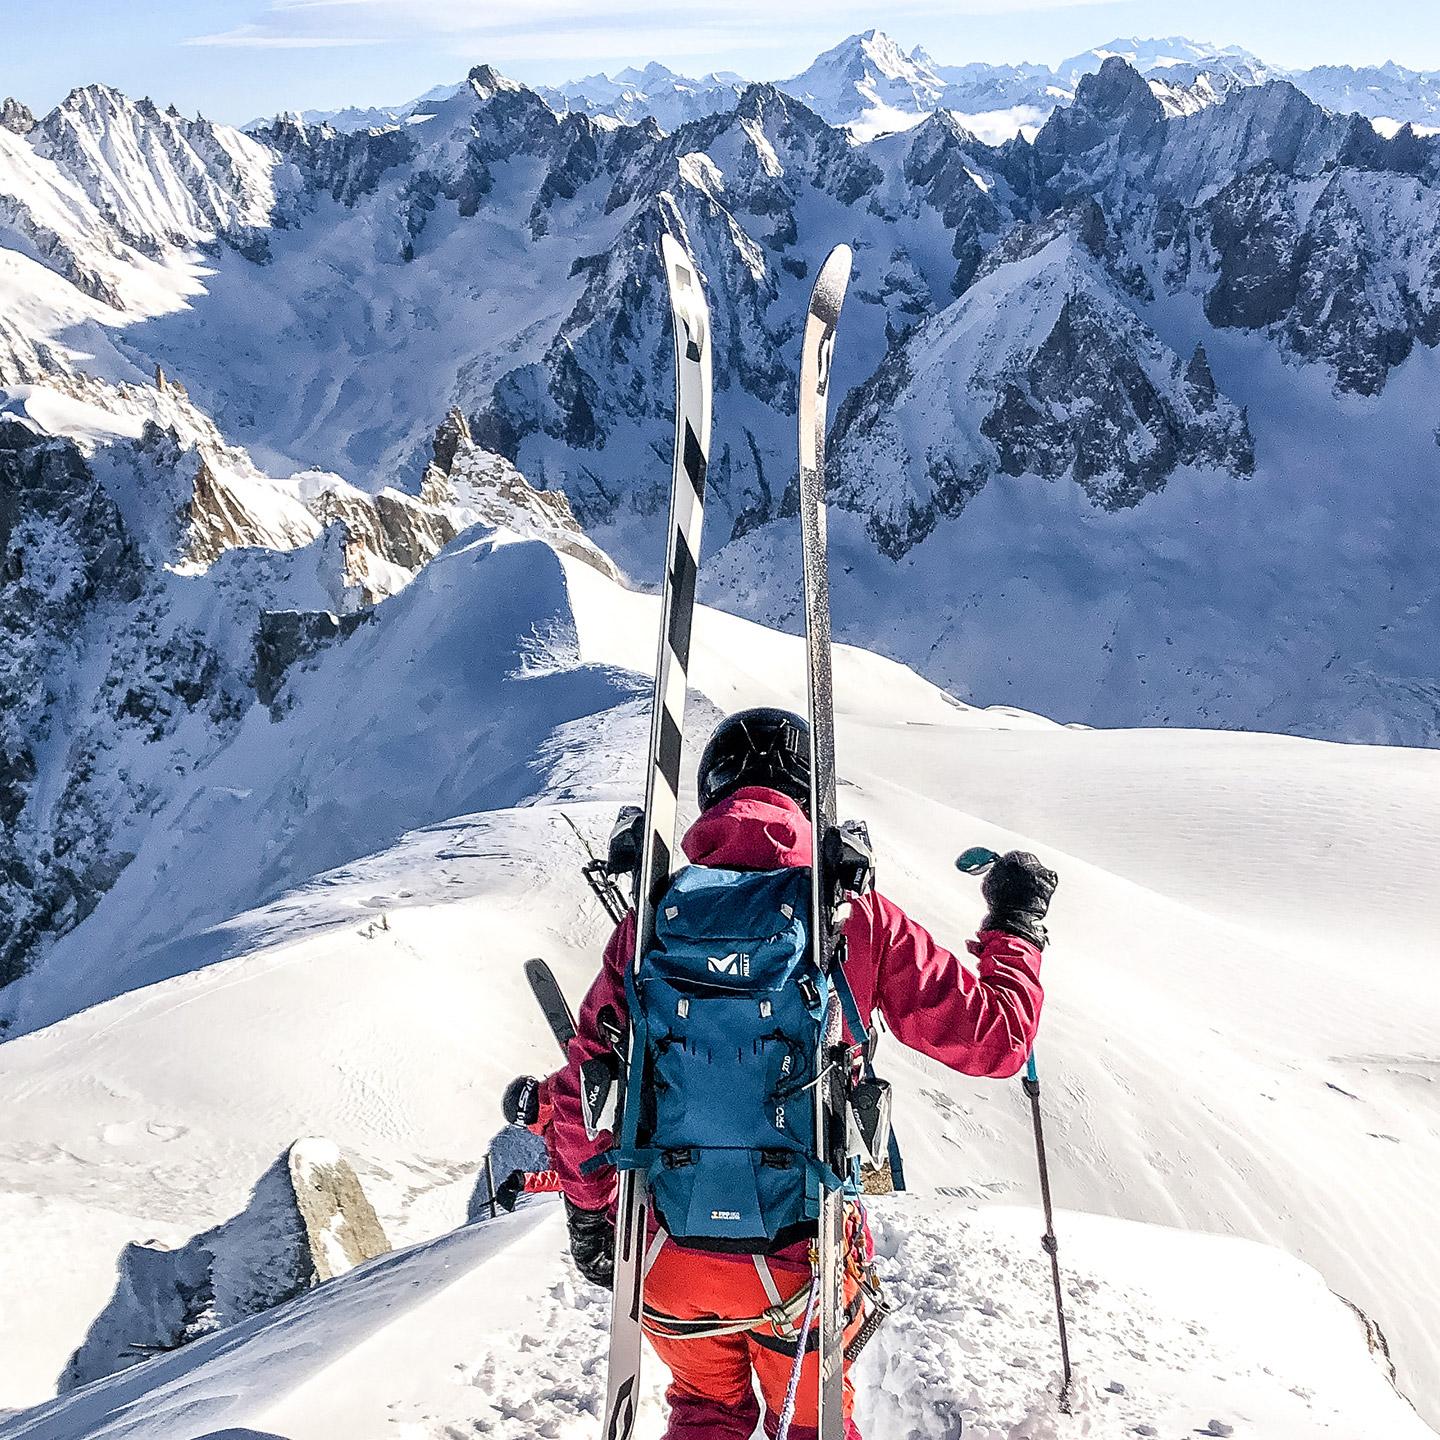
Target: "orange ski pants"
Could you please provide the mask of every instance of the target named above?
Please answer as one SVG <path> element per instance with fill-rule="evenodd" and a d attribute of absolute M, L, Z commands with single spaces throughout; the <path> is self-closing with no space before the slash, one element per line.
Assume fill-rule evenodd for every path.
<path fill-rule="evenodd" d="M 763 1401 L 766 1434 L 774 1438 L 794 1364 L 793 1338 L 788 1347 L 767 1324 L 757 1330 L 705 1338 L 668 1339 L 647 1331 L 652 1345 L 673 1375 L 667 1394 L 671 1412 L 664 1440 L 750 1440 L 761 1412 L 754 1385 Z M 693 1250 L 666 1239 L 645 1281 L 646 1309 L 679 1320 L 743 1318 L 762 1314 L 772 1304 L 752 1257 Z M 803 1361 L 790 1440 L 818 1440 L 818 1352 L 811 1348 Z M 808 1288 L 812 1279 L 806 1242 L 769 1257 L 766 1262 L 783 1301 Z M 844 1332 L 847 1344 L 863 1322 L 856 1279 L 848 1265 L 845 1274 L 845 1309 L 854 1315 Z M 861 1440 L 852 1422 L 853 1390 L 846 1361 L 844 1384 L 845 1440 Z"/>

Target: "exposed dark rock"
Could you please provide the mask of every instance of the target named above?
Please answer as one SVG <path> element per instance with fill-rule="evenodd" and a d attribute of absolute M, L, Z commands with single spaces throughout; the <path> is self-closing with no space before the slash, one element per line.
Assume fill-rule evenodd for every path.
<path fill-rule="evenodd" d="M 1216 282 L 1206 298 L 1206 314 L 1213 325 L 1255 329 L 1281 321 L 1296 302 L 1299 284 L 1296 223 L 1287 188 L 1271 167 L 1264 167 L 1242 177 L 1213 200 L 1207 208 L 1210 240 L 1220 261 Z"/>
<path fill-rule="evenodd" d="M 448 477 L 451 471 L 458 449 L 473 443 L 470 427 L 464 413 L 457 408 L 452 408 L 436 431 L 433 444 L 433 464 Z"/>
<path fill-rule="evenodd" d="M 1196 411 L 1202 413 L 1214 410 L 1218 393 L 1204 347 L 1198 344 L 1186 368 L 1185 381 L 1187 392 Z"/>
<path fill-rule="evenodd" d="M 57 1388 L 63 1394 L 260 1314 L 300 1294 L 313 1283 L 317 1260 L 292 1184 L 284 1156 L 263 1173 L 241 1213 L 173 1249 L 156 1244 L 129 1244 L 118 1257 L 116 1289 L 67 1365 Z"/>
<path fill-rule="evenodd" d="M 296 664 L 314 657 L 335 642 L 346 638 L 373 617 L 371 611 L 360 611 L 341 616 L 325 612 L 267 611 L 261 615 L 256 635 L 253 682 L 257 699 L 273 710 L 287 674 Z"/>
<path fill-rule="evenodd" d="M 1148 153 L 1157 143 L 1167 127 L 1163 107 L 1143 77 L 1122 59 L 1113 56 L 1104 61 L 1099 71 L 1081 79 L 1072 105 L 1055 111 L 1036 136 L 1033 147 L 1034 173 L 1050 204 L 1060 203 L 1077 192 L 1091 191 L 1113 175 L 1122 156 Z M 1029 157 L 1019 150 L 1009 152 L 1022 160 L 1021 170 L 1011 176 L 1024 184 Z"/>
<path fill-rule="evenodd" d="M 340 133 L 327 126 L 308 126 L 293 117 L 281 116 L 256 133 L 256 138 L 271 146 L 299 169 L 311 189 L 328 193 L 335 201 L 352 207 L 360 197 L 374 192 L 383 176 L 412 158 L 415 142 L 405 130 L 389 130 Z"/>
<path fill-rule="evenodd" d="M 6 97 L 0 104 L 0 127 L 22 136 L 27 135 L 37 124 L 36 118 L 27 106 L 11 97 Z"/>
<path fill-rule="evenodd" d="M 1002 472 L 1013 475 L 1032 473 L 1056 479 L 1068 471 L 1098 505 L 1108 509 L 1128 508 L 1160 488 L 1180 465 L 1208 464 L 1246 475 L 1254 470 L 1253 446 L 1247 430 L 1236 440 L 1186 416 L 1147 372 L 1133 348 L 1113 335 L 1103 316 L 1086 296 L 1078 293 L 1067 300 L 1051 332 L 1029 360 L 1011 372 L 1000 388 L 998 402 L 982 421 L 979 429 L 995 446 Z M 1206 408 L 1214 407 L 1215 391 L 1206 365 L 1200 379 L 1193 358 L 1185 379 L 1193 391 L 1197 379 Z"/>
<path fill-rule="evenodd" d="M 38 768 L 32 742 L 44 738 L 61 718 L 53 713 L 64 697 L 53 694 L 48 682 L 51 659 L 66 652 L 94 604 L 132 605 L 144 587 L 145 567 L 119 512 L 73 443 L 40 437 L 24 423 L 0 416 L 0 809 L 6 821 L 0 833 L 0 986 L 22 974 L 33 951 L 47 935 L 73 927 L 92 905 L 90 886 L 106 873 L 112 817 L 95 810 L 86 785 L 92 762 L 78 737 L 70 757 L 69 779 L 55 807 L 55 823 L 37 834 L 27 811 Z"/>
<path fill-rule="evenodd" d="M 1440 333 L 1440 296 L 1432 285 L 1418 294 L 1393 256 L 1373 244 L 1370 227 L 1352 196 L 1343 171 L 1334 172 L 1314 198 L 1290 178 L 1266 166 L 1238 179 L 1206 204 L 1200 221 L 1218 261 L 1216 279 L 1205 300 L 1206 317 L 1218 327 L 1273 328 L 1293 354 L 1328 365 L 1339 389 L 1374 395 L 1382 388 L 1391 370 L 1406 358 L 1417 338 L 1431 344 Z"/>
<path fill-rule="evenodd" d="M 947 112 L 940 112 L 915 128 L 906 152 L 903 173 L 910 191 L 936 210 L 952 236 L 952 253 L 958 265 L 951 283 L 952 294 L 958 294 L 970 283 L 987 249 L 1016 218 L 1016 212 L 991 183 L 988 189 L 976 179 L 977 172 L 993 169 L 1000 155 L 976 140 Z"/>

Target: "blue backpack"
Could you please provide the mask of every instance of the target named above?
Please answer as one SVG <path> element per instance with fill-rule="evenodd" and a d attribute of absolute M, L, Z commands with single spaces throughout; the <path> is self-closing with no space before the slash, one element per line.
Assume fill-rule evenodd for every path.
<path fill-rule="evenodd" d="M 813 963 L 809 922 L 811 871 L 799 868 L 754 872 L 691 865 L 677 873 L 656 908 L 656 943 L 626 980 L 633 1033 L 630 1071 L 619 1143 L 609 1158 L 622 1168 L 643 1169 L 657 1214 L 671 1236 L 717 1249 L 764 1250 L 786 1240 L 818 1213 L 816 1180 L 833 1187 L 842 1181 L 817 1159 L 813 1081 L 831 987 Z"/>

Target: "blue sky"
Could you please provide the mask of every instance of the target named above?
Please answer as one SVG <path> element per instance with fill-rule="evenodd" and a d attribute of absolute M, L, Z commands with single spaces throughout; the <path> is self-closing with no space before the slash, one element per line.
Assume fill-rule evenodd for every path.
<path fill-rule="evenodd" d="M 125 91 L 237 124 L 281 110 L 402 102 L 485 61 L 522 80 L 550 82 L 655 58 L 690 73 L 724 67 L 754 78 L 783 78 L 848 34 L 878 24 L 907 48 L 921 43 L 942 62 L 1032 60 L 1051 63 L 1119 35 L 1184 35 L 1245 46 L 1274 64 L 1297 67 L 1326 62 L 1375 63 L 1391 58 L 1415 68 L 1440 68 L 1440 0 L 1202 0 L 878 0 L 742 0 L 663 6 L 618 0 L 0 0 L 0 95 L 13 94 L 39 112 L 77 85 L 100 79 Z"/>

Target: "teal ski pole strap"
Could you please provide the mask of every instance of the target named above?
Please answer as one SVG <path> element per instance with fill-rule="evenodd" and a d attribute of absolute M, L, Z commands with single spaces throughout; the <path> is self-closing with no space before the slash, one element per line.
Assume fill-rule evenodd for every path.
<path fill-rule="evenodd" d="M 855 1041 L 865 1051 L 865 1064 L 867 1076 L 872 1074 L 869 1055 L 871 1036 L 860 1015 L 857 1003 L 842 964 L 838 964 L 830 971 L 830 977 L 841 1003 L 842 1013 Z"/>
<path fill-rule="evenodd" d="M 894 1191 L 901 1192 L 906 1190 L 902 1152 L 892 1123 L 888 1146 L 888 1158 L 890 1166 L 891 1180 Z"/>

